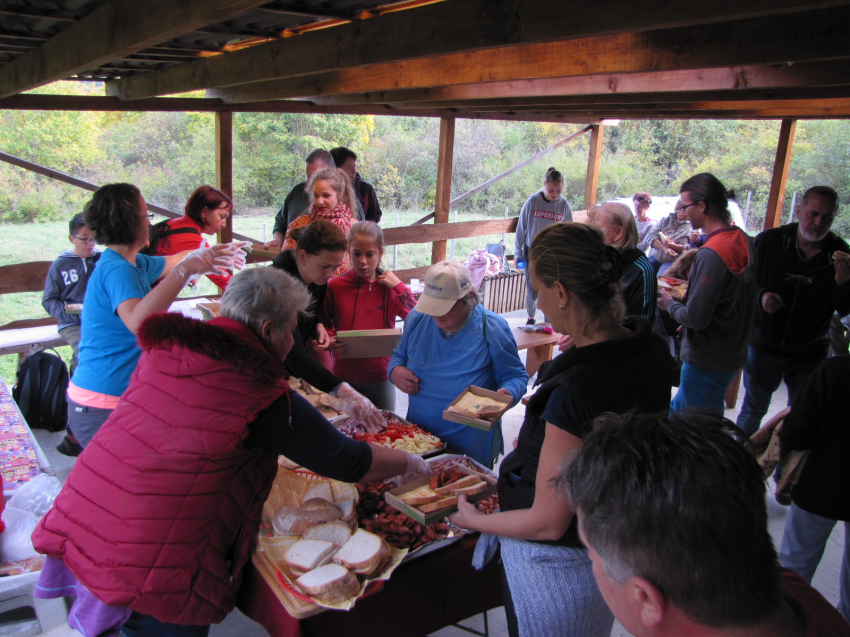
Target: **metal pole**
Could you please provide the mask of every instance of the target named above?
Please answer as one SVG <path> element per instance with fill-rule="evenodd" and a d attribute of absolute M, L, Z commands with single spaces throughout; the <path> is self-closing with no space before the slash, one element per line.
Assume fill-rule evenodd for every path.
<path fill-rule="evenodd" d="M 506 219 L 509 217 L 510 207 L 506 205 L 504 217 Z M 506 235 L 504 232 L 502 235 L 502 241 L 503 243 L 506 239 Z M 505 247 L 505 251 L 506 253 L 506 249 Z"/>
<path fill-rule="evenodd" d="M 748 226 L 748 220 L 750 209 L 752 191 L 748 191 L 748 194 L 745 215 L 745 226 L 749 227 Z"/>

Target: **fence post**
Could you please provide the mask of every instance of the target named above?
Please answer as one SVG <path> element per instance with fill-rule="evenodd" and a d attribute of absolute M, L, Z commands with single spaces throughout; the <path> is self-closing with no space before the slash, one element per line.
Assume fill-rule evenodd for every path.
<path fill-rule="evenodd" d="M 393 246 L 393 270 L 397 270 L 398 246 L 397 244 Z M 395 217 L 395 227 L 398 228 L 399 226 L 399 214 L 400 213 L 396 212 Z"/>

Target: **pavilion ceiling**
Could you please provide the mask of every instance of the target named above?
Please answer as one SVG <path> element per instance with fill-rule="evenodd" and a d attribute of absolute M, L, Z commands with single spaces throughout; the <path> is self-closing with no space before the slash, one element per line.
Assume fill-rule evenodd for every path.
<path fill-rule="evenodd" d="M 595 123 L 606 118 L 850 118 L 850 0 L 602 0 L 592 3 L 557 0 L 430 0 L 384 4 L 363 0 L 0 0 L 0 99 L 0 108 L 53 108 L 111 110 L 234 110 L 405 115 Z M 106 82 L 107 97 L 87 99 L 28 95 L 22 93 L 60 79 Z M 207 98 L 168 98 L 167 96 L 206 89 Z"/>

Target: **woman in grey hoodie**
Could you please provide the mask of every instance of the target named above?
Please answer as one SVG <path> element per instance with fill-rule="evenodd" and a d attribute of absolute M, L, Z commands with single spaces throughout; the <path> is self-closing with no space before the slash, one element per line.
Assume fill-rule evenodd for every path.
<path fill-rule="evenodd" d="M 570 205 L 562 196 L 565 182 L 563 175 L 552 166 L 546 172 L 544 178 L 543 189 L 530 197 L 524 205 L 520 213 L 515 236 L 515 259 L 523 258 L 528 263 L 528 254 L 532 241 L 539 232 L 552 224 L 567 221 L 572 221 L 572 213 Z M 537 294 L 531 286 L 529 278 L 526 277 L 527 294 L 526 298 L 528 318 L 527 325 L 534 325 L 537 305 Z"/>

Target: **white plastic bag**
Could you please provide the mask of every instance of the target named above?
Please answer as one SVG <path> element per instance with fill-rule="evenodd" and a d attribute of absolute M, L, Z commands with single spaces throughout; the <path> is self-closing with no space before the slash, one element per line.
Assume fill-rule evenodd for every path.
<path fill-rule="evenodd" d="M 62 486 L 57 477 L 41 473 L 35 478 L 18 487 L 7 505 L 32 513 L 38 518 L 42 517 L 51 507 Z"/>
<path fill-rule="evenodd" d="M 31 535 L 39 521 L 38 517 L 27 511 L 15 507 L 7 506 L 2 513 L 2 520 L 7 528 L 0 536 L 0 559 L 16 562 L 34 557 L 38 554 L 33 547 Z"/>

